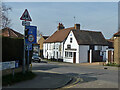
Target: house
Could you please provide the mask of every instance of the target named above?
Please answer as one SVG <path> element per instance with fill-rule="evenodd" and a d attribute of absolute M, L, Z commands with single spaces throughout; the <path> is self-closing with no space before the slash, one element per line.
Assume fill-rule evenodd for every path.
<path fill-rule="evenodd" d="M 92 31 L 84 30 L 80 30 L 80 25 L 77 25 L 77 28 L 73 30 L 71 30 L 67 37 L 67 38 L 64 44 L 64 55 L 63 53 L 64 57 L 63 60 L 64 62 L 77 63 L 85 63 L 90 62 L 90 63 L 94 62 L 98 62 L 105 61 L 106 59 L 106 49 L 108 48 L 108 44 L 101 32 Z"/>
<path fill-rule="evenodd" d="M 40 35 L 40 38 L 37 43 L 39 44 L 40 50 L 40 54 L 39 52 L 40 57 L 43 57 L 43 45 L 44 41 L 50 36 L 46 36 Z"/>
<path fill-rule="evenodd" d="M 2 29 L 0 35 L 4 36 L 4 37 L 17 38 L 23 38 L 24 36 L 24 35 L 20 33 L 15 31 L 12 29 L 7 27 L 7 28 Z"/>
<path fill-rule="evenodd" d="M 106 48 L 108 48 L 108 44 L 101 32 L 97 32 L 91 31 L 80 30 L 80 24 L 75 24 L 75 27 L 65 28 L 62 23 L 59 23 L 58 28 L 58 30 L 54 33 L 46 40 L 45 41 L 43 45 L 43 52 L 44 58 L 51 59 L 63 60 L 65 62 L 78 63 L 91 61 L 92 62 L 92 58 L 99 61 L 103 59 L 102 58 L 105 58 L 102 60 L 105 60 L 106 55 L 105 54 Z M 95 57 L 95 53 L 97 54 L 99 58 Z M 94 52 L 94 57 L 92 57 L 92 52 Z M 87 59 L 91 57 L 91 60 L 89 59 Z M 84 51 L 85 48 L 85 53 Z M 79 53 L 82 52 L 84 53 Z M 74 58 L 74 62 L 73 60 Z M 85 61 L 82 61 L 83 60 Z"/>
<path fill-rule="evenodd" d="M 70 30 L 74 29 L 74 27 L 68 28 L 65 29 L 65 28 L 62 23 L 59 23 L 58 28 L 57 26 L 58 30 L 54 33 L 46 40 L 45 41 L 43 45 L 43 52 L 44 58 L 51 59 L 63 60 L 64 44 L 65 40 L 67 37 L 70 31 Z"/>
<path fill-rule="evenodd" d="M 120 30 L 112 36 L 114 36 L 114 61 L 116 64 L 120 64 Z"/>

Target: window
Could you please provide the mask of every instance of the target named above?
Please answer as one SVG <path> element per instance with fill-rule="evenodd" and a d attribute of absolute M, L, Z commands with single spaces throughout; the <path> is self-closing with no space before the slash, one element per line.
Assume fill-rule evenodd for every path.
<path fill-rule="evenodd" d="M 73 53 L 71 52 L 65 52 L 65 57 L 73 57 Z"/>
<path fill-rule="evenodd" d="M 70 38 L 70 43 L 72 43 L 72 38 Z"/>
<path fill-rule="evenodd" d="M 72 52 L 69 52 L 69 57 L 72 57 Z"/>
<path fill-rule="evenodd" d="M 98 46 L 98 50 L 102 50 L 102 46 Z"/>
<path fill-rule="evenodd" d="M 71 49 L 71 45 L 67 45 L 67 49 Z"/>

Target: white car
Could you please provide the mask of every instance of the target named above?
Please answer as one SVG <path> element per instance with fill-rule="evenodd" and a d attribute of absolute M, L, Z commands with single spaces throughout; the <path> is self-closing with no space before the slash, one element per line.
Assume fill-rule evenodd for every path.
<path fill-rule="evenodd" d="M 37 55 L 33 55 L 32 57 L 32 61 L 35 62 L 35 61 L 40 62 L 41 60 L 41 58 Z"/>

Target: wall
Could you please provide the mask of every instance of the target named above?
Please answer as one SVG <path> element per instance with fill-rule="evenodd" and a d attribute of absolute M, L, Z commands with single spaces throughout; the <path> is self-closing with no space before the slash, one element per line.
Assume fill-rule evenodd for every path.
<path fill-rule="evenodd" d="M 114 59 L 115 63 L 120 64 L 120 37 L 116 37 L 114 40 Z"/>
<path fill-rule="evenodd" d="M 41 37 L 38 42 L 39 45 L 40 43 L 40 50 L 43 50 L 43 42 L 46 40 L 42 37 Z"/>
<path fill-rule="evenodd" d="M 106 55 L 106 51 L 108 47 L 109 46 L 104 46 L 100 45 L 98 46 L 97 44 L 95 47 L 95 50 L 99 50 L 101 51 L 100 55 L 103 56 L 103 61 L 106 61 L 107 59 Z M 100 49 L 99 47 L 100 47 L 102 48 Z"/>
<path fill-rule="evenodd" d="M 79 45 L 79 53 L 80 51 L 79 55 L 80 61 L 78 62 L 83 63 L 87 63 L 88 61 L 88 55 L 89 45 Z"/>
<path fill-rule="evenodd" d="M 79 63 L 79 46 L 75 37 L 72 31 L 71 31 L 66 40 L 64 45 L 64 58 L 64 62 L 68 62 L 73 63 L 73 57 L 65 57 L 65 52 L 73 52 L 71 53 L 76 52 L 76 63 Z M 67 49 L 67 46 L 68 44 L 71 45 L 71 50 L 66 50 L 65 49 Z M 70 38 L 72 38 L 72 43 L 70 43 Z M 77 50 L 72 50 L 72 49 L 76 49 Z"/>
<path fill-rule="evenodd" d="M 63 59 L 63 42 L 58 42 L 54 43 L 44 43 L 43 46 L 44 49 L 43 50 L 44 58 L 47 58 L 47 52 L 48 54 L 48 59 L 54 58 L 55 59 Z M 58 54 L 58 55 L 57 56 L 57 54 Z"/>

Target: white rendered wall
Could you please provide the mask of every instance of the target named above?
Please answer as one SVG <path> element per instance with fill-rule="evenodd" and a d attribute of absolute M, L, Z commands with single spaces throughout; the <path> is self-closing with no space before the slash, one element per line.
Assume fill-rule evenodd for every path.
<path fill-rule="evenodd" d="M 80 57 L 79 61 L 80 59 L 80 63 L 87 63 L 88 61 L 88 55 L 89 45 L 79 45 L 80 48 L 79 49 L 80 54 L 79 52 L 79 59 Z"/>
<path fill-rule="evenodd" d="M 63 56 L 64 59 L 63 60 L 64 62 L 68 62 L 73 63 L 73 57 L 65 57 L 65 51 L 68 52 L 76 52 L 76 63 L 79 63 L 79 46 L 74 35 L 72 31 L 71 31 L 68 36 L 64 44 L 64 58 Z M 71 49 L 75 49 L 77 50 L 65 50 L 66 49 L 67 49 L 67 45 L 71 45 Z M 72 43 L 70 43 L 70 38 L 72 38 Z"/>
<path fill-rule="evenodd" d="M 57 59 L 58 58 L 59 59 L 63 59 L 63 43 L 57 42 L 55 43 L 44 43 L 43 46 L 43 52 L 44 58 L 47 58 L 47 52 L 48 54 L 48 59 L 54 58 Z M 58 52 L 58 56 L 57 58 L 57 54 Z M 55 48 L 54 49 L 54 47 L 55 47 Z M 61 49 L 60 50 L 60 48 L 61 48 Z"/>

